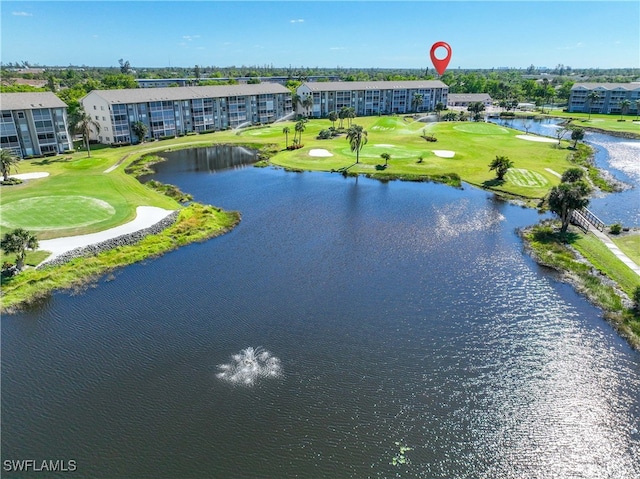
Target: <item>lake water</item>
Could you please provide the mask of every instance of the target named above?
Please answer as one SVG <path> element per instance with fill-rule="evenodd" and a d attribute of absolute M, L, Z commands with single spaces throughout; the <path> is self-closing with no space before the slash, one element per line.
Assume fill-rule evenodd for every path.
<path fill-rule="evenodd" d="M 537 212 L 509 204 L 475 188 L 457 189 L 441 185 L 375 181 L 326 173 L 288 173 L 278 169 L 245 167 L 227 157 L 221 163 L 184 152 L 174 152 L 170 161 L 156 165 L 158 181 L 174 183 L 199 201 L 242 212 L 242 223 L 230 234 L 122 269 L 80 294 L 56 293 L 23 313 L 2 317 L 2 460 L 75 460 L 77 477 L 209 478 L 639 478 L 640 473 L 640 355 L 619 338 L 594 307 L 526 256 L 514 229 L 539 221 Z M 281 376 L 256 378 L 252 384 L 231 383 L 218 376 L 221 363 L 234 366 L 242 349 L 260 346 L 280 360 Z M 48 473 L 41 477 L 69 477 L 69 473 Z M 32 477 L 6 472 L 1 477 Z"/>

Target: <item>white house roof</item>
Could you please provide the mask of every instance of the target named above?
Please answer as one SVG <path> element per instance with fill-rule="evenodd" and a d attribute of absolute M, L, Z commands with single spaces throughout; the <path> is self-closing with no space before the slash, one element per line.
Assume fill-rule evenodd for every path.
<path fill-rule="evenodd" d="M 289 89 L 281 85 L 272 83 L 254 84 L 180 87 L 123 89 L 111 90 L 94 90 L 84 97 L 83 100 L 91 95 L 97 95 L 109 103 L 120 103 L 125 104 L 158 101 L 176 101 L 203 98 L 217 98 L 235 96 L 247 96 L 252 95 L 290 93 Z"/>
<path fill-rule="evenodd" d="M 0 93 L 0 109 L 5 110 L 26 110 L 46 108 L 67 108 L 67 105 L 52 92 L 25 92 L 23 93 Z"/>
<path fill-rule="evenodd" d="M 303 84 L 312 92 L 329 91 L 349 91 L 372 90 L 418 89 L 449 88 L 446 84 L 439 80 L 418 80 L 416 81 L 365 81 L 343 82 L 308 82 Z"/>

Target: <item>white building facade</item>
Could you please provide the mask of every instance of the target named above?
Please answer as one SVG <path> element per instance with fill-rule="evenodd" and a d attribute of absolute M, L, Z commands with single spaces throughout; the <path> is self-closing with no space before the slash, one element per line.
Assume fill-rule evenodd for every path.
<path fill-rule="evenodd" d="M 622 101 L 626 99 L 630 102 L 629 106 L 625 113 L 636 115 L 638 114 L 638 100 L 640 100 L 640 83 L 575 83 L 571 89 L 568 105 L 568 112 L 574 112 L 616 114 L 621 114 Z M 597 100 L 590 100 L 589 96 L 591 92 L 595 92 L 599 95 Z"/>
<path fill-rule="evenodd" d="M 94 90 L 81 99 L 85 111 L 100 125 L 100 131 L 95 134 L 93 138 L 104 144 L 116 144 L 140 141 L 132 131 L 131 125 L 139 121 L 147 125 L 149 138 L 159 138 L 183 135 L 192 132 L 204 132 L 222 130 L 248 125 L 272 123 L 292 113 L 291 92 L 283 86 L 276 84 L 250 84 L 215 86 L 131 89 L 121 90 Z"/>
<path fill-rule="evenodd" d="M 73 148 L 68 126 L 67 115 L 67 105 L 52 92 L 34 93 L 29 92 L 25 93 L 0 93 L 0 108 L 1 112 L 0 125 L 0 134 L 1 148 L 11 151 L 21 158 L 36 157 L 44 155 L 53 155 L 67 151 Z"/>
<path fill-rule="evenodd" d="M 347 82 L 310 82 L 302 84 L 296 91 L 302 103 L 307 97 L 313 98 L 313 106 L 308 110 L 298 104 L 298 112 L 314 117 L 326 117 L 332 111 L 339 112 L 342 107 L 354 108 L 357 116 L 367 116 L 381 114 L 401 114 L 413 112 L 423 112 L 434 111 L 437 103 L 447 104 L 448 86 L 439 80 L 423 81 L 369 81 Z"/>

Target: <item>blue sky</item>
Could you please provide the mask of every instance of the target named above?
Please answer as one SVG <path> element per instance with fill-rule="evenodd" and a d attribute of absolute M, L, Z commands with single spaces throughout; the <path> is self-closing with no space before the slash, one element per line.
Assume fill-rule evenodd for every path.
<path fill-rule="evenodd" d="M 128 60 L 133 67 L 184 66 L 231 66 L 272 65 L 276 66 L 414 68 L 432 67 L 428 51 L 436 41 L 448 41 L 453 51 L 449 68 L 483 68 L 569 65 L 574 68 L 590 67 L 595 68 L 640 67 L 640 1 L 445 1 L 294 1 L 140 1 L 65 1 L 1 1 L 1 61 L 6 62 L 28 61 L 33 64 L 60 65 L 117 66 L 120 58 Z"/>

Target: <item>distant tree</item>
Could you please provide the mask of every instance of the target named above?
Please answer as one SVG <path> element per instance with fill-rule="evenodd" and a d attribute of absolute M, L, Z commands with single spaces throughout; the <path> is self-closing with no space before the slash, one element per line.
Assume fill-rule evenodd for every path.
<path fill-rule="evenodd" d="M 564 136 L 572 129 L 566 126 L 564 127 L 560 127 L 556 129 L 555 133 L 558 140 L 558 147 L 559 147 Z"/>
<path fill-rule="evenodd" d="M 100 125 L 97 121 L 93 120 L 91 116 L 81 109 L 77 113 L 76 117 L 72 121 L 70 125 L 72 132 L 82 135 L 87 151 L 88 157 L 90 157 L 90 137 L 94 129 L 97 135 L 100 131 Z"/>
<path fill-rule="evenodd" d="M 124 61 L 123 59 L 119 59 L 120 69 L 121 73 L 127 75 L 131 74 L 131 69 L 130 62 L 128 61 Z"/>
<path fill-rule="evenodd" d="M 196 64 L 194 68 L 194 75 L 197 81 L 198 80 L 199 80 L 201 76 L 201 71 L 199 65 Z"/>
<path fill-rule="evenodd" d="M 624 99 L 619 102 L 620 111 L 621 115 L 621 121 L 623 118 L 623 116 L 630 107 L 631 105 L 631 101 L 627 99 Z"/>
<path fill-rule="evenodd" d="M 340 123 L 339 128 L 343 128 L 343 121 L 348 115 L 348 107 L 344 106 L 339 110 L 338 115 L 338 117 L 340 121 Z"/>
<path fill-rule="evenodd" d="M 593 103 L 596 103 L 600 98 L 600 94 L 596 91 L 592 91 L 587 95 L 586 99 L 586 103 L 588 106 L 588 114 L 589 112 L 588 119 L 590 120 L 591 115 L 592 111 L 592 107 Z"/>
<path fill-rule="evenodd" d="M 383 160 L 384 158 L 385 162 L 385 167 L 389 166 L 388 165 L 388 162 L 391 157 L 391 155 L 390 154 L 385 152 L 380 155 Z"/>
<path fill-rule="evenodd" d="M 148 131 L 148 127 L 147 126 L 144 122 L 140 121 L 136 121 L 131 125 L 131 129 L 133 133 L 137 136 L 141 144 L 142 143 L 143 143 L 145 138 Z"/>
<path fill-rule="evenodd" d="M 335 127 L 335 123 L 338 119 L 338 113 L 335 111 L 330 111 L 328 117 L 329 119 L 332 123 L 332 127 L 336 128 Z"/>
<path fill-rule="evenodd" d="M 16 266 L 19 271 L 23 269 L 26 256 L 26 249 L 34 250 L 38 248 L 38 239 L 29 231 L 19 228 L 5 234 L 0 242 L 0 248 L 7 253 L 16 253 Z"/>
<path fill-rule="evenodd" d="M 359 163 L 359 154 L 361 150 L 368 140 L 367 137 L 367 131 L 363 129 L 361 125 L 354 124 L 348 129 L 346 138 L 350 145 L 351 151 L 356 151 L 356 163 Z"/>
<path fill-rule="evenodd" d="M 499 181 L 503 180 L 509 168 L 513 167 L 513 163 L 508 157 L 504 156 L 496 156 L 496 158 L 491 162 L 489 166 L 490 171 L 495 169 L 496 173 L 496 177 Z"/>
<path fill-rule="evenodd" d="M 288 148 L 288 135 L 290 132 L 290 128 L 288 127 L 284 127 L 282 131 L 285 135 L 285 148 Z"/>
<path fill-rule="evenodd" d="M 442 111 L 446 109 L 446 106 L 441 102 L 437 102 L 435 106 L 435 108 L 436 114 L 438 119 L 440 119 L 440 115 Z"/>
<path fill-rule="evenodd" d="M 577 145 L 577 142 L 583 139 L 585 135 L 585 131 L 583 128 L 579 127 L 573 127 L 572 129 L 571 138 L 574 142 L 573 147 L 575 149 Z"/>
<path fill-rule="evenodd" d="M 563 182 L 559 185 L 552 188 L 549 194 L 548 201 L 550 209 L 560 217 L 561 221 L 561 233 L 565 233 L 571 220 L 572 215 L 574 210 L 580 209 L 588 206 L 589 202 L 588 196 L 590 192 L 589 187 L 582 181 L 572 182 L 574 183 Z"/>
<path fill-rule="evenodd" d="M 20 160 L 21 159 L 10 150 L 4 149 L 0 149 L 0 171 L 3 177 L 3 181 L 8 181 L 10 173 L 12 169 L 17 172 L 17 165 Z"/>
<path fill-rule="evenodd" d="M 636 111 L 636 120 L 640 119 L 640 99 L 639 99 L 635 101 Z"/>
<path fill-rule="evenodd" d="M 352 125 L 352 121 L 355 117 L 356 119 L 356 112 L 354 107 L 348 107 L 346 113 L 346 119 L 347 117 L 349 127 L 353 126 Z"/>
<path fill-rule="evenodd" d="M 473 117 L 475 121 L 479 121 L 481 118 L 481 112 L 485 110 L 485 107 L 483 103 L 478 101 L 479 102 L 473 102 L 469 104 L 467 110 L 473 113 Z"/>

